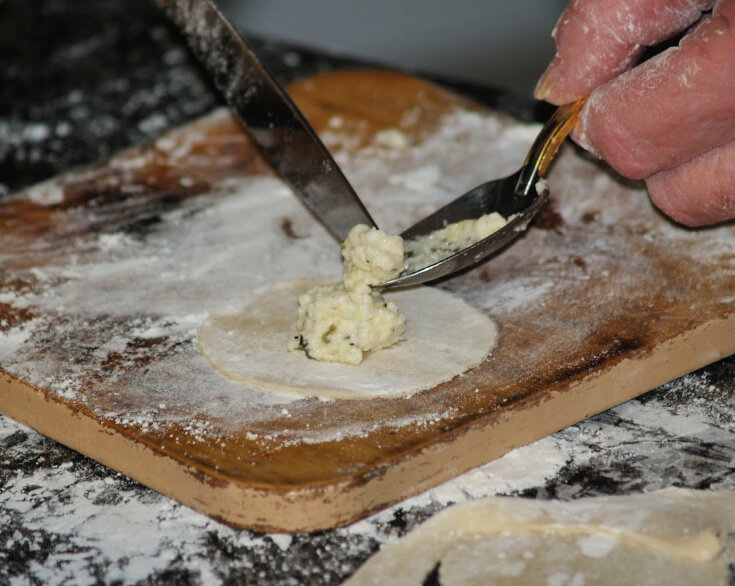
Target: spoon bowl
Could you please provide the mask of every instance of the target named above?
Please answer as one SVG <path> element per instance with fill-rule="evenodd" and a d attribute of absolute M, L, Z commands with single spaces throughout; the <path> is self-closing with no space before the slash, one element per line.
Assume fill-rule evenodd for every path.
<path fill-rule="evenodd" d="M 548 120 L 533 143 L 522 167 L 515 173 L 505 178 L 489 181 L 467 192 L 404 231 L 400 236 L 405 240 L 414 240 L 459 221 L 478 218 L 492 212 L 497 212 L 509 220 L 504 226 L 488 236 L 433 263 L 415 270 L 404 271 L 400 275 L 377 286 L 381 290 L 415 285 L 438 279 L 474 265 L 507 245 L 524 231 L 542 207 L 549 195 L 549 190 L 544 178 L 551 162 L 562 143 L 574 126 L 584 103 L 583 99 L 559 107 Z"/>

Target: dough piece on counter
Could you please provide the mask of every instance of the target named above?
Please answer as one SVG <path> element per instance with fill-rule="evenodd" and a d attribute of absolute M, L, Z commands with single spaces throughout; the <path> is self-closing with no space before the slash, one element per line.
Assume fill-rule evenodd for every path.
<path fill-rule="evenodd" d="M 728 531 L 735 531 L 735 492 L 668 489 L 651 493 L 629 496 L 588 498 L 570 502 L 542 501 L 509 497 L 488 498 L 454 506 L 438 514 L 397 542 L 384 548 L 365 563 L 345 585 L 421 586 L 431 572 L 437 572 L 441 586 L 469 586 L 490 584 L 559 586 L 566 585 L 616 585 L 639 584 L 668 586 L 687 585 L 726 585 L 728 572 L 725 549 Z"/>
<path fill-rule="evenodd" d="M 211 316 L 199 331 L 199 348 L 207 360 L 224 375 L 262 389 L 297 395 L 354 399 L 407 395 L 436 386 L 481 363 L 496 344 L 497 327 L 491 319 L 452 294 L 435 288 L 425 287 L 389 292 L 384 295 L 403 309 L 408 322 L 405 338 L 394 346 L 367 355 L 359 367 L 336 363 L 325 363 L 309 359 L 303 352 L 288 352 L 285 342 L 293 333 L 297 297 L 309 289 L 324 283 L 305 279 L 269 286 L 255 291 L 242 310 Z"/>

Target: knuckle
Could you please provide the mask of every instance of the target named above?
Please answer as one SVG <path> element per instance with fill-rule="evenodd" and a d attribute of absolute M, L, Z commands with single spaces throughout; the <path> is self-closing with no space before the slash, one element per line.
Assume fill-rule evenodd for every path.
<path fill-rule="evenodd" d="M 647 178 L 646 182 L 652 202 L 664 213 L 679 223 L 691 227 L 701 226 L 718 223 L 735 218 L 735 190 L 727 168 L 721 169 L 722 153 L 710 152 L 703 156 L 675 168 L 658 173 Z M 714 169 L 722 171 L 718 174 Z"/>
<path fill-rule="evenodd" d="M 669 173 L 660 173 L 648 178 L 646 182 L 650 198 L 654 205 L 666 215 L 678 223 L 690 227 L 696 227 L 702 223 L 699 219 L 695 209 L 690 205 L 688 199 L 679 189 L 677 182 L 671 181 Z"/>

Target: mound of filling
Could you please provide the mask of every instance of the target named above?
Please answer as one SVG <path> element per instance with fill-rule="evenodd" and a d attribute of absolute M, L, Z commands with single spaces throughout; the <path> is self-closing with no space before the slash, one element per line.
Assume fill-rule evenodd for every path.
<path fill-rule="evenodd" d="M 408 272 L 412 272 L 435 263 L 489 236 L 507 224 L 507 219 L 497 212 L 493 212 L 476 219 L 465 220 L 449 224 L 445 227 L 420 237 L 405 242 L 405 248 L 406 258 L 404 270 Z"/>
<path fill-rule="evenodd" d="M 406 320 L 394 303 L 385 300 L 380 292 L 371 287 L 395 276 L 402 270 L 404 260 L 403 239 L 399 236 L 390 236 L 378 229 L 358 224 L 350 232 L 342 247 L 342 254 L 344 261 L 344 274 L 342 283 L 316 287 L 299 296 L 299 303 L 296 332 L 288 344 L 289 350 L 303 349 L 311 359 L 357 365 L 362 362 L 365 353 L 395 344 L 404 332 Z"/>

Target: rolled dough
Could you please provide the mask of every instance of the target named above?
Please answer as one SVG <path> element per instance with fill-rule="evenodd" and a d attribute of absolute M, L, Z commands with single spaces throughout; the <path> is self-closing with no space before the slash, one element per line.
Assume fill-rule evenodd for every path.
<path fill-rule="evenodd" d="M 456 296 L 436 288 L 424 287 L 386 293 L 386 299 L 393 301 L 402 308 L 408 323 L 403 339 L 392 347 L 368 354 L 358 366 L 314 361 L 301 352 L 288 352 L 287 343 L 294 330 L 298 295 L 323 282 L 304 279 L 268 286 L 254 292 L 241 309 L 211 316 L 200 329 L 198 342 L 201 353 L 215 368 L 226 376 L 259 388 L 281 393 L 320 397 L 352 399 L 407 395 L 436 386 L 480 364 L 494 347 L 497 339 L 497 327 L 491 319 Z"/>
<path fill-rule="evenodd" d="M 570 502 L 544 501 L 507 497 L 488 498 L 454 506 L 438 514 L 397 542 L 388 546 L 368 560 L 345 585 L 421 586 L 432 572 L 437 572 L 441 586 L 468 586 L 489 584 L 562 586 L 642 584 L 668 586 L 727 584 L 728 564 L 724 551 L 728 532 L 735 530 L 735 492 L 667 489 L 642 495 L 590 498 Z"/>

